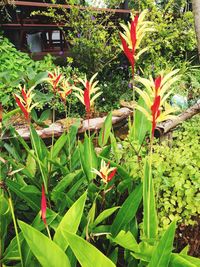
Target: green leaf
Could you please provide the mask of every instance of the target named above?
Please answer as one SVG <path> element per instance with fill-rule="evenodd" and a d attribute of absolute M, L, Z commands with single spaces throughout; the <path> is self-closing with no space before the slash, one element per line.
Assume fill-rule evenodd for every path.
<path fill-rule="evenodd" d="M 23 200 L 25 200 L 29 206 L 29 207 L 38 212 L 40 209 L 40 198 L 41 198 L 39 194 L 40 193 L 37 189 L 36 191 L 36 187 L 30 185 L 24 186 L 21 185 L 14 181 L 10 180 L 6 180 L 6 184 L 11 191 L 13 192 L 19 197 Z"/>
<path fill-rule="evenodd" d="M 128 197 L 123 204 L 117 214 L 113 223 L 111 227 L 111 233 L 114 237 L 118 234 L 120 230 L 122 230 L 124 226 L 130 222 L 135 216 L 139 206 L 142 199 L 142 183 L 135 188 L 135 189 Z"/>
<path fill-rule="evenodd" d="M 139 246 L 137 243 L 137 242 L 134 237 L 131 233 L 130 231 L 126 232 L 123 230 L 121 230 L 118 235 L 114 238 L 113 239 L 110 235 L 108 238 L 112 240 L 114 242 L 118 244 L 124 248 L 130 250 L 134 252 L 138 252 L 140 251 Z"/>
<path fill-rule="evenodd" d="M 187 255 L 189 250 L 189 244 L 187 245 L 181 250 L 180 254 Z"/>
<path fill-rule="evenodd" d="M 102 147 L 106 145 L 108 141 L 109 137 L 112 127 L 112 112 L 110 112 L 106 118 L 101 129 L 99 133 L 98 142 L 99 146 Z"/>
<path fill-rule="evenodd" d="M 144 169 L 144 173 L 143 192 L 143 199 L 144 215 L 143 219 L 144 233 L 146 238 L 150 240 L 152 240 L 156 238 L 158 229 L 157 222 L 157 215 L 155 205 L 154 189 L 153 184 L 152 175 L 151 170 L 149 166 L 148 160 L 146 160 Z"/>
<path fill-rule="evenodd" d="M 55 187 L 53 189 L 51 194 L 52 196 L 52 200 L 55 201 L 59 198 L 61 192 L 64 192 L 67 188 L 74 180 L 76 177 L 82 173 L 82 170 L 78 170 L 72 173 L 70 173 L 63 177 L 61 181 L 59 181 Z"/>
<path fill-rule="evenodd" d="M 36 172 L 36 162 L 32 155 L 30 154 L 35 152 L 33 150 L 32 149 L 28 155 L 26 162 L 26 169 L 28 170 L 32 177 L 34 177 Z"/>
<path fill-rule="evenodd" d="M 94 221 L 96 210 L 96 199 L 95 199 L 92 205 L 92 206 L 89 211 L 88 214 L 87 218 L 90 224 L 92 224 Z"/>
<path fill-rule="evenodd" d="M 51 110 L 50 109 L 46 109 L 48 110 L 43 111 L 39 119 L 39 121 L 43 121 L 42 122 L 48 119 L 49 119 L 49 118 L 51 114 Z"/>
<path fill-rule="evenodd" d="M 84 144 L 81 144 L 79 141 L 79 148 L 81 163 L 85 174 L 88 180 L 89 181 L 95 178 L 96 176 L 97 175 L 92 172 L 92 168 L 97 168 L 97 158 L 92 141 L 91 137 L 88 137 L 85 133 Z"/>
<path fill-rule="evenodd" d="M 183 258 L 189 262 L 196 265 L 196 266 L 200 266 L 200 259 L 195 257 L 193 257 L 188 255 L 180 254 L 182 258 Z"/>
<path fill-rule="evenodd" d="M 67 240 L 72 250 L 79 262 L 82 267 L 104 267 L 102 266 L 109 267 L 115 267 L 115 264 L 101 252 L 95 247 L 82 238 L 74 234 L 68 233 L 66 233 Z"/>
<path fill-rule="evenodd" d="M 182 255 L 177 254 L 173 253 L 171 256 L 170 262 L 169 263 L 169 267 L 196 267 L 200 266 L 192 263 L 194 262 L 187 261 L 189 260 L 183 258 Z"/>
<path fill-rule="evenodd" d="M 92 223 L 92 227 L 94 227 L 100 223 L 113 214 L 116 210 L 120 208 L 121 207 L 112 207 L 114 208 L 110 208 L 105 210 L 101 213 L 99 215 L 95 220 L 93 224 Z"/>
<path fill-rule="evenodd" d="M 68 245 L 67 239 L 65 237 L 66 232 L 75 233 L 77 232 L 81 219 L 83 212 L 84 207 L 87 195 L 87 193 L 84 193 L 72 206 L 66 213 L 62 219 L 59 225 L 56 230 L 53 241 L 58 244 L 64 251 L 67 249 Z"/>
<path fill-rule="evenodd" d="M 55 243 L 47 237 L 31 226 L 21 221 L 18 221 L 20 228 L 21 229 L 25 239 L 34 255 L 38 260 L 43 267 L 70 267 L 70 263 L 66 255 L 62 249 Z"/>
<path fill-rule="evenodd" d="M 176 224 L 175 222 L 172 222 L 168 228 L 159 242 L 156 248 L 153 253 L 151 260 L 149 264 L 149 267 L 153 267 L 168 266 L 173 248 L 174 234 L 175 234 Z"/>
<path fill-rule="evenodd" d="M 151 125 L 150 123 L 144 114 L 140 111 L 136 109 L 134 113 L 134 124 L 132 127 L 134 128 L 129 132 L 132 132 L 133 140 L 139 142 L 139 144 L 142 144 L 146 134 L 151 129 Z M 140 97 L 138 103 L 140 106 L 145 108 L 146 110 L 146 105 L 142 97 Z"/>
<path fill-rule="evenodd" d="M 52 159 L 55 159 L 58 155 L 61 150 L 67 141 L 68 137 L 66 134 L 67 133 L 63 133 L 59 138 L 54 145 L 52 149 L 53 151 L 52 155 Z"/>

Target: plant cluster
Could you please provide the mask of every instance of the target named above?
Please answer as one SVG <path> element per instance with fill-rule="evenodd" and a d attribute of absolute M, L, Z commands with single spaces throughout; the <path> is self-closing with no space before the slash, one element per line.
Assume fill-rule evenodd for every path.
<path fill-rule="evenodd" d="M 30 87 L 39 83 L 46 75 L 46 70 L 53 70 L 54 66 L 51 55 L 46 56 L 44 60 L 35 62 L 25 53 L 18 51 L 10 41 L 6 38 L 0 35 L 0 100 L 5 109 L 12 108 L 14 107 L 13 97 L 12 96 L 18 86 L 19 83 L 24 83 Z"/>
<path fill-rule="evenodd" d="M 47 266 L 70 267 L 80 265 L 84 267 L 99 267 L 130 266 L 151 267 L 200 266 L 200 260 L 188 255 L 188 246 L 179 253 L 173 252 L 173 245 L 177 221 L 178 217 L 174 215 L 175 209 L 187 208 L 186 216 L 191 212 L 199 212 L 198 206 L 192 207 L 191 200 L 195 197 L 199 198 L 199 192 L 191 189 L 192 183 L 197 191 L 199 187 L 199 175 L 188 164 L 188 154 L 193 156 L 192 163 L 195 168 L 199 158 L 193 151 L 185 155 L 185 161 L 182 160 L 175 175 L 166 169 L 163 160 L 162 148 L 155 146 L 154 133 L 157 123 L 174 117 L 175 108 L 170 106 L 168 99 L 174 90 L 172 86 L 180 79 L 179 70 L 165 71 L 159 71 L 155 78 L 151 76 L 147 79 L 135 75 L 135 62 L 138 58 L 136 51 L 147 30 L 149 22 L 144 20 L 146 10 L 139 15 L 134 13 L 129 24 L 123 26 L 124 32 L 120 34 L 123 50 L 131 65 L 132 71 L 132 77 L 131 88 L 138 94 L 133 123 L 129 122 L 129 135 L 126 144 L 129 152 L 134 150 L 133 162 L 137 161 L 139 168 L 127 173 L 126 167 L 127 163 L 122 155 L 128 152 L 121 152 L 112 130 L 112 113 L 110 112 L 96 137 L 96 142 L 100 148 L 98 155 L 93 145 L 95 134 L 85 133 L 83 141 L 77 141 L 76 137 L 79 125 L 73 125 L 56 140 L 53 134 L 51 147 L 47 145 L 39 136 L 30 119 L 32 106 L 33 94 L 32 89 L 21 88 L 21 95 L 15 95 L 15 100 L 27 120 L 30 134 L 30 143 L 26 143 L 18 133 L 11 126 L 8 143 L 1 139 L 0 147 L 1 151 L 0 162 L 0 193 L 1 215 L 0 247 L 1 263 L 8 265 L 17 264 L 21 266 Z M 55 98 L 59 97 L 66 103 L 68 97 L 74 90 L 77 97 L 85 107 L 88 120 L 88 129 L 90 124 L 90 115 L 95 99 L 100 96 L 101 92 L 95 80 L 97 73 L 89 79 L 78 78 L 72 82 L 58 68 L 48 72 L 46 81 L 49 85 Z M 165 226 L 170 223 L 162 235 L 159 234 L 159 220 L 160 216 L 157 211 L 157 201 L 161 198 L 170 205 L 158 206 L 162 218 L 169 215 L 169 222 L 163 222 Z M 2 137 L 9 118 L 3 114 L 2 129 Z M 185 169 L 181 179 L 174 181 L 181 169 Z M 199 136 L 192 144 L 195 149 L 199 140 Z M 176 152 L 178 148 L 183 151 L 182 143 L 174 148 Z M 181 208 L 179 197 L 184 196 Z M 131 174 L 138 170 L 137 178 Z M 138 223 L 142 223 L 142 231 L 138 227 Z M 154 184 L 161 179 L 160 186 Z M 137 88 L 135 81 L 142 85 Z M 163 210 L 172 214 L 162 214 Z M 9 231 L 12 224 L 14 231 Z M 164 182 L 169 182 L 164 184 L 162 179 L 166 175 Z M 176 154 L 171 154 L 165 149 L 171 157 Z"/>

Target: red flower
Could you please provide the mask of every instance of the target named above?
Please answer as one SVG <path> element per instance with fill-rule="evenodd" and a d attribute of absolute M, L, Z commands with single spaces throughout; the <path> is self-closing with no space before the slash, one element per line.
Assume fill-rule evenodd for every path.
<path fill-rule="evenodd" d="M 134 59 L 135 54 L 135 50 L 137 38 L 136 29 L 138 22 L 138 16 L 135 16 L 134 20 L 132 20 L 131 24 L 130 31 L 131 47 L 129 47 L 129 45 L 120 33 L 120 36 L 123 49 L 124 52 L 130 63 L 132 68 L 132 72 L 134 73 L 135 58 Z"/>
<path fill-rule="evenodd" d="M 22 112 L 23 112 L 26 119 L 27 121 L 29 118 L 29 114 L 26 108 L 26 105 L 23 104 L 20 99 L 17 95 L 15 95 L 15 99 L 17 104 L 20 108 Z"/>
<path fill-rule="evenodd" d="M 156 121 L 157 119 L 160 115 L 160 103 L 161 97 L 159 96 L 155 96 L 153 105 L 151 106 L 152 118 L 152 136 L 154 136 L 154 132 L 156 127 Z"/>
<path fill-rule="evenodd" d="M 161 86 L 162 77 L 160 76 L 159 76 L 155 79 L 154 83 L 155 87 L 155 94 L 157 97 L 158 93 L 158 90 Z"/>
<path fill-rule="evenodd" d="M 107 184 L 108 182 L 112 180 L 116 173 L 117 169 L 118 168 L 113 167 L 109 168 L 110 164 L 111 163 L 107 163 L 102 159 L 101 163 L 101 167 L 99 171 L 94 168 L 93 167 L 92 172 L 96 174 L 100 177 L 101 177 L 103 182 Z"/>
<path fill-rule="evenodd" d="M 90 111 L 90 86 L 89 81 L 86 81 L 86 87 L 84 91 L 84 102 L 86 110 L 86 111 L 89 115 Z"/>
<path fill-rule="evenodd" d="M 48 77 L 47 81 L 52 85 L 53 91 L 55 94 L 58 89 L 58 86 L 61 81 L 63 78 L 62 74 L 60 73 L 60 69 L 58 68 L 53 71 L 55 72 L 50 72 L 48 73 Z"/>
<path fill-rule="evenodd" d="M 46 218 L 46 212 L 47 206 L 45 192 L 44 184 L 42 184 L 42 191 L 41 206 L 41 216 L 43 221 L 45 225 L 47 225 Z"/>
<path fill-rule="evenodd" d="M 29 121 L 29 115 L 31 111 L 38 103 L 31 105 L 34 94 L 32 94 L 32 91 L 34 87 L 30 88 L 26 93 L 26 89 L 24 85 L 23 89 L 20 85 L 21 91 L 21 96 L 14 94 L 15 100 L 17 104 L 20 108 L 24 115 L 27 121 L 28 119 Z"/>

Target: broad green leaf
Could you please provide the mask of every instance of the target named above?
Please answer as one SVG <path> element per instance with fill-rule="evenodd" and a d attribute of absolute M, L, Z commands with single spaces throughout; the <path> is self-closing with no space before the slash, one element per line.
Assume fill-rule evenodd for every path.
<path fill-rule="evenodd" d="M 199 267 L 199 265 L 197 265 L 192 262 L 188 261 L 188 260 L 183 258 L 182 255 L 173 253 L 171 256 L 169 264 L 169 267 Z"/>
<path fill-rule="evenodd" d="M 159 242 L 153 253 L 151 260 L 149 264 L 149 267 L 153 267 L 168 266 L 173 248 L 174 234 L 175 234 L 176 224 L 177 223 L 173 222 L 171 224 L 166 231 Z"/>
<path fill-rule="evenodd" d="M 118 235 L 114 238 L 112 238 L 112 236 L 107 237 L 112 240 L 114 242 L 118 244 L 124 248 L 130 250 L 134 252 L 139 252 L 140 250 L 138 245 L 137 242 L 134 237 L 131 233 L 130 231 L 126 232 L 123 230 L 121 230 Z"/>
<path fill-rule="evenodd" d="M 82 267 L 104 267 L 102 266 L 109 267 L 115 267 L 115 264 L 94 246 L 82 238 L 74 234 L 68 233 L 66 233 L 67 240 L 69 244 L 69 245 L 76 257 Z"/>
<path fill-rule="evenodd" d="M 88 219 L 89 224 L 92 224 L 94 221 L 96 210 L 96 198 L 93 203 L 91 208 L 90 209 L 88 213 L 87 219 Z"/>
<path fill-rule="evenodd" d="M 138 259 L 142 261 L 149 262 L 150 262 L 151 258 L 155 248 L 155 246 L 152 246 L 146 242 L 143 241 L 138 244 L 139 246 L 139 252 L 136 252 L 132 253 L 131 251 L 131 255 L 136 259 Z"/>
<path fill-rule="evenodd" d="M 116 210 L 120 208 L 121 207 L 115 207 L 107 209 L 100 213 L 98 217 L 97 217 L 92 225 L 92 227 L 94 227 L 100 223 L 113 214 Z"/>
<path fill-rule="evenodd" d="M 63 250 L 64 251 L 67 249 L 68 245 L 67 239 L 65 237 L 66 232 L 75 233 L 77 232 L 81 219 L 83 212 L 86 199 L 87 195 L 87 193 L 84 193 L 72 206 L 66 213 L 62 219 L 59 225 L 56 230 L 53 241 L 58 244 Z"/>
<path fill-rule="evenodd" d="M 130 222 L 135 216 L 142 199 L 142 183 L 135 188 L 135 189 L 128 197 L 123 204 L 117 214 L 113 223 L 111 227 L 111 233 L 114 238 L 121 230 L 122 230 L 124 226 Z"/>
<path fill-rule="evenodd" d="M 56 142 L 53 147 L 54 148 L 50 148 L 53 150 L 52 157 L 52 159 L 55 159 L 58 155 L 61 150 L 67 141 L 68 137 L 66 134 L 67 133 L 63 133 Z"/>
<path fill-rule="evenodd" d="M 106 118 L 101 129 L 99 133 L 98 142 L 99 146 L 102 147 L 106 145 L 108 141 L 109 137 L 112 127 L 112 112 L 110 112 Z"/>
<path fill-rule="evenodd" d="M 25 239 L 34 255 L 38 260 L 43 267 L 70 267 L 70 263 L 67 257 L 67 256 L 61 248 L 55 243 L 43 234 L 31 226 L 21 221 L 18 221 L 19 225 Z"/>
<path fill-rule="evenodd" d="M 187 245 L 181 250 L 180 254 L 187 255 L 189 250 L 189 244 Z"/>
<path fill-rule="evenodd" d="M 118 252 L 119 250 L 117 246 L 111 253 L 109 256 L 109 259 L 113 261 L 112 262 L 116 265 L 117 264 L 118 256 Z"/>
<path fill-rule="evenodd" d="M 118 165 L 120 161 L 119 147 L 118 149 L 118 146 L 117 141 L 114 134 L 112 133 L 110 133 L 110 140 L 113 153 L 114 154 L 115 160 L 117 163 Z"/>
<path fill-rule="evenodd" d="M 195 257 L 193 257 L 188 255 L 180 254 L 182 258 L 183 258 L 189 262 L 196 265 L 196 266 L 200 266 L 200 259 Z"/>
<path fill-rule="evenodd" d="M 79 148 L 81 163 L 85 174 L 88 180 L 89 181 L 95 178 L 96 176 L 97 175 L 92 172 L 92 168 L 97 168 L 97 158 L 92 141 L 91 137 L 88 137 L 85 133 L 84 144 L 81 144 L 79 141 Z"/>
<path fill-rule="evenodd" d="M 142 144 L 146 134 L 151 129 L 151 125 L 149 121 L 144 114 L 140 111 L 136 109 L 134 113 L 134 120 L 133 129 L 131 129 L 132 134 L 131 139 L 133 136 L 133 140 L 139 142 L 139 144 Z M 138 104 L 146 109 L 146 105 L 142 97 L 140 97 L 138 103 Z"/>
<path fill-rule="evenodd" d="M 7 181 L 6 179 L 6 184 L 11 191 L 13 192 L 19 197 L 23 200 L 25 200 L 31 209 L 38 211 L 40 210 L 40 200 L 41 196 L 38 194 L 40 193 L 37 189 L 36 187 L 30 185 L 24 186 L 21 185 L 14 181 L 8 179 Z"/>
<path fill-rule="evenodd" d="M 43 111 L 41 115 L 40 116 L 39 120 L 41 121 L 45 121 L 45 120 L 49 119 L 49 118 L 51 114 L 51 110 L 50 109 L 46 109 L 48 110 Z"/>
<path fill-rule="evenodd" d="M 69 185 L 73 182 L 76 177 L 82 173 L 82 170 L 78 170 L 72 173 L 70 173 L 63 177 L 61 181 L 59 181 L 55 187 L 53 189 L 51 194 L 52 196 L 52 200 L 55 201 L 59 197 L 60 193 L 65 191 Z"/>
<path fill-rule="evenodd" d="M 153 183 L 152 176 L 152 171 L 149 166 L 148 160 L 146 160 L 144 170 L 143 192 L 143 209 L 144 207 L 143 225 L 145 237 L 150 240 L 152 240 L 156 238 L 158 229 L 157 222 L 157 215 L 155 205 L 155 200 Z"/>
<path fill-rule="evenodd" d="M 28 170 L 32 177 L 34 177 L 36 172 L 36 162 L 32 155 L 30 154 L 32 153 L 29 153 L 26 161 L 26 169 Z M 34 153 L 33 149 L 32 151 L 29 151 L 33 153 Z"/>

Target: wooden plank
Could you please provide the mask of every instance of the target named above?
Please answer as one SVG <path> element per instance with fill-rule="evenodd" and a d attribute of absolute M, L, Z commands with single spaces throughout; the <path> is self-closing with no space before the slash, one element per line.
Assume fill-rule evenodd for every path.
<path fill-rule="evenodd" d="M 26 28 L 43 28 L 41 29 L 48 28 L 54 28 L 56 29 L 60 27 L 68 27 L 63 24 L 31 24 L 33 23 L 27 24 L 12 23 L 9 23 L 5 24 L 0 24 L 1 27 L 5 29 L 5 28 L 9 29 L 16 28 L 21 28 L 19 29 Z"/>
<path fill-rule="evenodd" d="M 65 8 L 67 9 L 76 8 L 80 10 L 89 10 L 99 12 L 124 13 L 130 14 L 131 12 L 131 10 L 118 9 L 100 8 L 91 7 L 77 6 L 62 4 L 54 4 L 48 3 L 34 2 L 18 1 L 14 1 L 13 0 L 12 5 L 18 6 L 37 7 L 46 8 L 50 7 L 55 8 Z"/>

